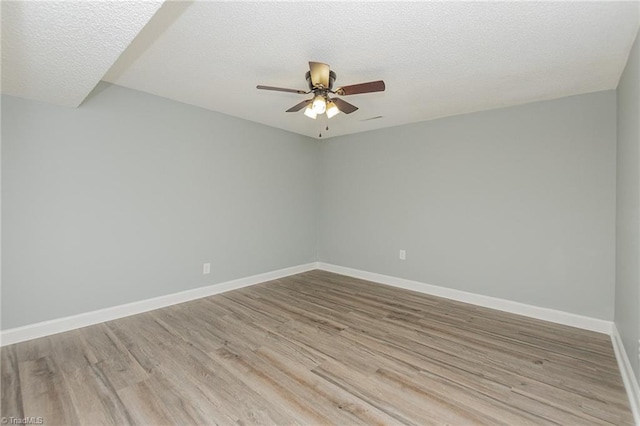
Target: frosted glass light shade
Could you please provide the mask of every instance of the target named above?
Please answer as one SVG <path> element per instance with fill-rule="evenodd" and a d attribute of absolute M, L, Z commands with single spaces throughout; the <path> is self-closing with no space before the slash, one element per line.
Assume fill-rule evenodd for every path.
<path fill-rule="evenodd" d="M 327 104 L 326 109 L 326 113 L 328 118 L 331 118 L 338 114 L 340 111 L 333 101 L 331 101 Z"/>
<path fill-rule="evenodd" d="M 311 106 L 309 106 L 304 110 L 304 114 L 308 117 L 312 119 L 316 119 L 317 115 L 317 114 Z"/>
<path fill-rule="evenodd" d="M 316 114 L 322 114 L 325 112 L 326 108 L 326 101 L 324 97 L 319 95 L 315 97 L 312 103 L 312 107 Z"/>

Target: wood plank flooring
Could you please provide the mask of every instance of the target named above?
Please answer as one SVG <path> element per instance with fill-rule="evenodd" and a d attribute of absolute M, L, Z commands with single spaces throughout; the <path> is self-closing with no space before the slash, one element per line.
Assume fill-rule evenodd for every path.
<path fill-rule="evenodd" d="M 1 348 L 2 396 L 1 417 L 41 417 L 46 425 L 138 424 L 142 425 L 195 424 L 356 425 L 360 424 L 455 425 L 488 424 L 524 425 L 541 424 L 582 425 L 632 425 L 632 417 L 609 337 L 599 334 L 354 279 L 322 271 L 311 272 L 61 334 Z"/>

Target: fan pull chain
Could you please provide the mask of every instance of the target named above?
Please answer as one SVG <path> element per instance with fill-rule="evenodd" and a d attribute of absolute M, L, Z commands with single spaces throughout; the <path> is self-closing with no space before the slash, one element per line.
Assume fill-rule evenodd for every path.
<path fill-rule="evenodd" d="M 325 114 L 325 130 L 328 131 L 329 129 L 328 122 L 328 118 Z M 322 137 L 322 133 L 320 131 L 319 135 L 320 139 Z"/>

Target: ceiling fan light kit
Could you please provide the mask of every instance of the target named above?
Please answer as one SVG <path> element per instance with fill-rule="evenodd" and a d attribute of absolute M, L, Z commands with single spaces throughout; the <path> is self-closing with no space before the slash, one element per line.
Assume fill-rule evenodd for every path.
<path fill-rule="evenodd" d="M 313 93 L 313 98 L 303 101 L 287 110 L 286 112 L 296 112 L 304 108 L 304 113 L 308 118 L 316 119 L 317 115 L 326 114 L 329 119 L 341 112 L 349 114 L 357 110 L 357 107 L 337 97 L 330 97 L 330 95 L 346 96 L 349 95 L 385 91 L 385 83 L 381 80 L 346 86 L 333 90 L 333 85 L 336 79 L 336 73 L 331 71 L 329 65 L 317 62 L 309 62 L 309 66 L 310 70 L 305 75 L 309 87 L 309 91 L 281 88 L 270 86 L 257 85 L 257 89 L 302 94 Z"/>

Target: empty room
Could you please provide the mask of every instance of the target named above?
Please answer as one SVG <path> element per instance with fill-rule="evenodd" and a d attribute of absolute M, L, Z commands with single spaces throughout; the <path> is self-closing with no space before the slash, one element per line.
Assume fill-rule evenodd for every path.
<path fill-rule="evenodd" d="M 640 1 L 547 2 L 439 2 L 51 1 L 1 1 L 1 259 L 0 314 L 1 392 L 0 423 L 60 425 L 640 425 Z"/>

